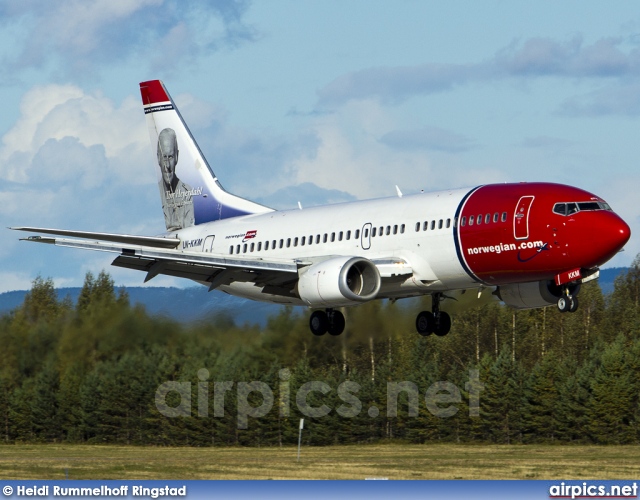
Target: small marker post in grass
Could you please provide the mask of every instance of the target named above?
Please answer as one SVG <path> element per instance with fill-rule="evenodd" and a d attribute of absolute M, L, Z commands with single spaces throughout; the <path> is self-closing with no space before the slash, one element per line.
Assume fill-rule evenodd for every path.
<path fill-rule="evenodd" d="M 297 456 L 297 460 L 299 463 L 300 456 L 301 440 L 301 436 L 304 424 L 304 419 L 300 419 L 299 432 L 298 452 Z"/>

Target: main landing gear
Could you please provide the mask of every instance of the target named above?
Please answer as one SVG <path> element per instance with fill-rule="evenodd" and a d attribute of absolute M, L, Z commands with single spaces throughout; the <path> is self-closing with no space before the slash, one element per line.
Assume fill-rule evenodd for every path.
<path fill-rule="evenodd" d="M 432 296 L 432 312 L 427 311 L 423 311 L 419 313 L 416 319 L 416 328 L 419 334 L 423 336 L 427 336 L 434 333 L 438 336 L 444 336 L 449 333 L 451 326 L 451 317 L 445 312 L 439 311 L 439 305 L 442 298 L 442 293 L 434 293 Z"/>
<path fill-rule="evenodd" d="M 563 313 L 566 312 L 570 312 L 572 313 L 577 311 L 579 305 L 577 295 L 572 294 L 568 287 L 564 287 L 562 291 L 562 296 L 558 299 L 557 304 L 558 310 Z"/>
<path fill-rule="evenodd" d="M 324 311 L 320 310 L 317 310 L 312 313 L 310 319 L 310 328 L 312 333 L 317 336 L 321 336 L 328 332 L 330 335 L 335 336 L 342 334 L 345 328 L 345 320 L 344 316 L 340 311 L 329 308 Z"/>

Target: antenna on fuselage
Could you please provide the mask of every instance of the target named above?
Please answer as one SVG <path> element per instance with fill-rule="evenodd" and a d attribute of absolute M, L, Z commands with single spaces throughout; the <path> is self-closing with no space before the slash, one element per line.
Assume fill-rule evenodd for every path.
<path fill-rule="evenodd" d="M 400 198 L 402 198 L 403 195 L 399 187 L 398 186 L 397 184 L 395 187 L 396 188 L 397 196 Z"/>

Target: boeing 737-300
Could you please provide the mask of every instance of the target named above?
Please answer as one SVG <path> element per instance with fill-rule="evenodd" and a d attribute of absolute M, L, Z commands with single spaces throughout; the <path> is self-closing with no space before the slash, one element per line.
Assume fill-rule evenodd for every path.
<path fill-rule="evenodd" d="M 292 210 L 278 211 L 231 194 L 223 188 L 204 157 L 162 82 L 155 80 L 139 84 L 157 169 L 157 178 L 167 232 L 158 236 L 140 236 L 28 227 L 13 228 L 52 236 L 28 236 L 28 241 L 117 253 L 112 265 L 146 272 L 145 282 L 160 274 L 190 279 L 208 287 L 244 298 L 311 307 L 310 328 L 315 335 L 340 335 L 346 327 L 341 308 L 379 299 L 393 299 L 431 295 L 432 308 L 419 313 L 415 324 L 420 335 L 446 335 L 451 327 L 450 311 L 497 300 L 516 308 L 539 308 L 555 304 L 562 313 L 577 310 L 580 284 L 598 277 L 600 267 L 620 251 L 631 236 L 629 227 L 601 197 L 575 187 L 544 182 L 492 184 L 468 188 L 393 197 Z"/>

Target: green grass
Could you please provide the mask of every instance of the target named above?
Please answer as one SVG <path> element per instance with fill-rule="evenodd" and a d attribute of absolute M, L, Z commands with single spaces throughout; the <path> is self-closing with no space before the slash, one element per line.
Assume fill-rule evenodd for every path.
<path fill-rule="evenodd" d="M 391 479 L 580 479 L 584 478 L 619 479 L 640 476 L 640 446 L 610 446 L 606 447 L 566 445 L 454 445 L 450 444 L 418 445 L 386 444 L 376 445 L 303 448 L 300 461 L 296 461 L 296 447 L 272 448 L 166 448 L 123 446 L 63 445 L 0 445 L 0 479 L 64 479 L 66 470 L 70 479 L 361 479 L 369 477 L 385 477 Z"/>

